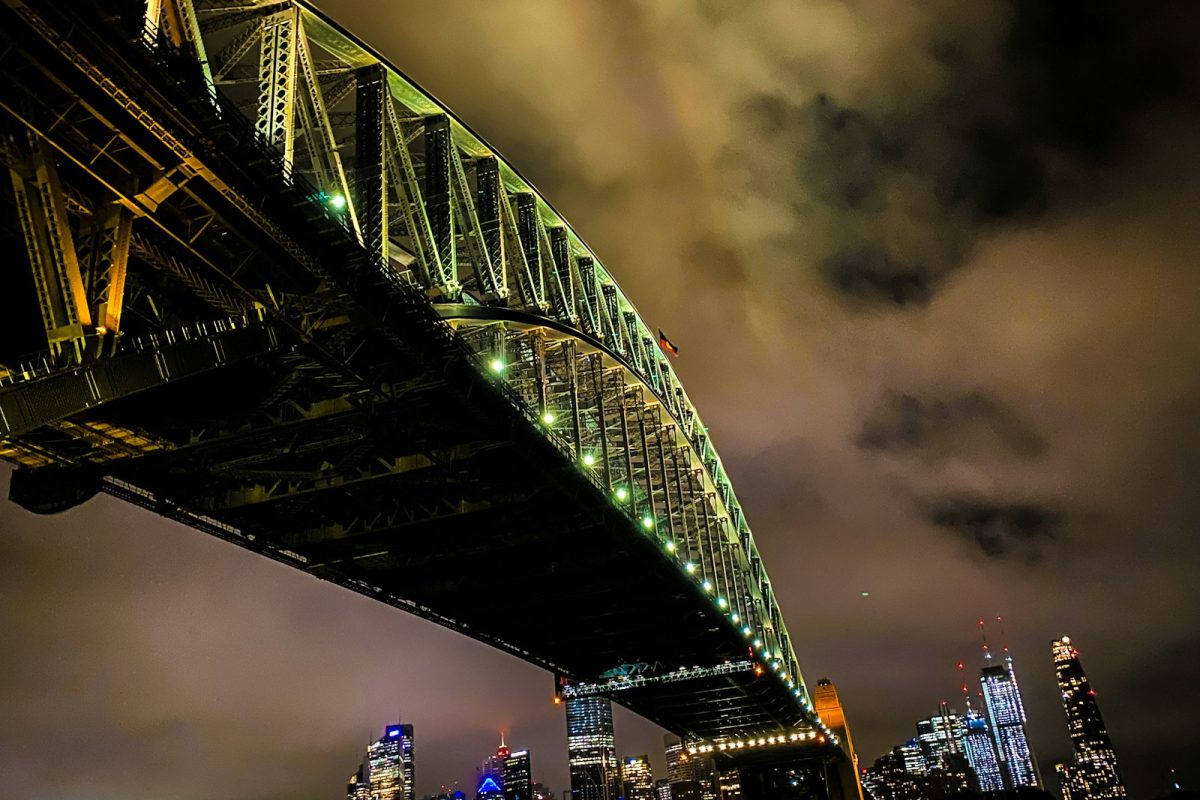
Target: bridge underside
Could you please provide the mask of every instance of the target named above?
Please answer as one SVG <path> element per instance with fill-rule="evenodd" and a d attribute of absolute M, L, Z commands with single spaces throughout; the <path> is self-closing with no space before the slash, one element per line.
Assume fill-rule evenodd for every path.
<path fill-rule="evenodd" d="M 21 2 L 0 5 L 0 58 L 8 83 L 0 126 L 1 151 L 16 186 L 61 187 L 44 195 L 66 231 L 99 231 L 113 206 L 137 217 L 123 228 L 129 253 L 122 340 L 97 323 L 61 340 L 47 321 L 53 353 L 25 362 L 36 342 L 13 335 L 0 346 L 0 457 L 18 463 L 10 494 L 24 507 L 51 514 L 103 491 L 331 582 L 435 621 L 577 681 L 597 681 L 616 667 L 637 663 L 656 673 L 752 660 L 756 668 L 721 671 L 617 692 L 614 699 L 674 732 L 706 740 L 782 731 L 812 733 L 814 722 L 776 603 L 739 511 L 730 521 L 728 487 L 715 487 L 712 447 L 695 448 L 656 400 L 638 402 L 632 423 L 625 415 L 644 387 L 625 385 L 628 361 L 596 353 L 599 442 L 614 425 L 642 427 L 640 449 L 626 429 L 619 458 L 631 499 L 653 510 L 683 550 L 703 539 L 708 555 L 697 576 L 664 550 L 662 535 L 615 503 L 608 462 L 603 483 L 580 467 L 578 422 L 573 458 L 529 415 L 527 398 L 482 369 L 476 352 L 440 318 L 425 291 L 404 284 L 372 258 L 300 181 L 282 180 L 279 159 L 234 118 L 236 109 L 207 97 L 184 59 L 150 52 L 117 36 L 99 11 L 34 4 L 66 38 L 57 43 Z M 38 331 L 36 265 L 24 262 L 4 269 L 13 330 Z M 25 253 L 30 233 L 16 220 L 37 204 L 0 192 L 0 247 Z M 665 478 L 679 452 L 684 451 L 686 480 Z M 737 573 L 719 599 L 709 582 Z M 63 359 L 63 341 L 72 341 L 76 356 Z M 724 529 L 709 518 L 725 512 Z"/>
<path fill-rule="evenodd" d="M 135 428 L 165 448 L 96 465 L 19 470 L 13 478 L 13 500 L 47 512 L 79 498 L 60 498 L 63 488 L 84 486 L 111 493 L 285 561 L 315 576 L 414 611 L 573 677 L 590 678 L 621 664 L 704 665 L 747 658 L 747 647 L 731 646 L 720 617 L 656 546 L 587 481 L 555 454 L 532 425 L 479 414 L 478 395 L 492 392 L 486 385 L 460 386 L 413 365 L 405 371 L 392 361 L 393 399 L 363 399 L 355 406 L 342 397 L 305 396 L 313 389 L 300 382 L 279 402 L 280 387 L 296 379 L 274 358 L 256 358 L 126 398 L 69 418 L 77 426 Z M 772 720 L 768 681 L 744 672 L 629 692 L 618 700 L 674 730 L 706 738 L 735 730 L 782 729 L 786 724 L 786 707 Z M 60 454 L 89 446 L 54 429 L 40 429 L 22 441 Z"/>

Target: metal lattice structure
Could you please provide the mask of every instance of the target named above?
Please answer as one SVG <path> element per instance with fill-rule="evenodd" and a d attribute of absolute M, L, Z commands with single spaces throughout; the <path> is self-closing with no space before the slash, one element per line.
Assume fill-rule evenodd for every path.
<path fill-rule="evenodd" d="M 0 355 L 0 456 L 19 464 L 12 494 L 29 507 L 52 512 L 101 490 L 462 631 L 570 677 L 582 693 L 618 692 L 630 706 L 692 737 L 828 732 L 814 713 L 780 609 L 743 511 L 705 427 L 653 333 L 597 256 L 531 184 L 453 114 L 376 53 L 305 2 L 111 1 L 107 14 L 70 19 L 50 4 L 5 1 L 12 85 L 4 94 L 3 154 L 14 188 L 11 204 L 29 260 L 45 340 L 33 356 Z M 659 636 L 685 663 L 653 652 L 663 671 L 608 690 L 598 678 L 626 649 L 654 650 L 654 637 L 631 634 L 625 645 L 615 616 L 635 618 L 615 597 L 613 578 L 576 597 L 614 642 L 596 655 L 546 653 L 521 626 L 488 618 L 418 570 L 452 552 L 396 540 L 397 531 L 418 527 L 461 539 L 455 558 L 516 553 L 525 539 L 560 548 L 564 529 L 596 543 L 618 535 L 610 560 L 646 570 L 629 582 L 653 580 L 664 601 L 649 614 L 676 615 L 697 627 Z M 583 564 L 550 559 L 545 568 L 579 572 Z M 504 542 L 477 539 L 481 525 L 504 533 Z M 711 703 L 712 712 L 683 710 L 696 701 Z M 206 386 L 202 398 L 172 386 Z M 528 474 L 504 465 L 518 455 Z"/>

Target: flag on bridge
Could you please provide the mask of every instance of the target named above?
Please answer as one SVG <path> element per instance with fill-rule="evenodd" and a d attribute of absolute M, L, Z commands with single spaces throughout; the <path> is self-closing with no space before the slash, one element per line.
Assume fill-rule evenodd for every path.
<path fill-rule="evenodd" d="M 659 343 L 662 348 L 673 356 L 678 358 L 679 352 L 679 348 L 669 340 L 660 328 L 658 331 Z"/>

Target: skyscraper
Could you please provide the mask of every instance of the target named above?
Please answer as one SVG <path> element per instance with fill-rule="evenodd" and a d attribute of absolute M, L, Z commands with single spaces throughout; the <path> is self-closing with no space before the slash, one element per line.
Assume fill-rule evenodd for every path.
<path fill-rule="evenodd" d="M 1058 770 L 1064 800 L 1098 800 L 1102 798 L 1125 798 L 1127 793 L 1122 781 L 1113 748 L 1101 715 L 1096 698 L 1080 662 L 1078 650 L 1073 646 L 1068 636 L 1052 641 L 1052 653 L 1068 729 L 1075 756 L 1075 764 L 1071 766 L 1060 765 Z"/>
<path fill-rule="evenodd" d="M 388 725 L 382 738 L 369 745 L 365 762 L 367 783 L 372 800 L 405 800 L 406 796 L 404 746 L 401 725 Z"/>
<path fill-rule="evenodd" d="M 566 702 L 569 765 L 571 778 L 571 791 L 573 800 L 616 800 L 620 792 L 619 768 L 615 753 L 611 700 L 602 697 L 589 696 L 568 698 Z"/>
<path fill-rule="evenodd" d="M 1022 702 L 1009 657 L 1003 665 L 990 664 L 981 669 L 981 685 L 999 760 L 1007 789 L 1023 786 L 1037 787 L 1039 784 L 1027 735 Z"/>
<path fill-rule="evenodd" d="M 385 729 L 385 738 L 399 740 L 400 754 L 404 783 L 403 800 L 415 800 L 416 795 L 414 743 L 414 726 L 410 724 L 397 723 L 396 725 L 388 725 Z"/>
<path fill-rule="evenodd" d="M 510 751 L 505 742 L 503 732 L 501 732 L 499 745 L 494 755 L 489 756 L 482 762 L 481 769 L 483 777 L 492 777 L 499 787 L 503 788 L 504 782 L 506 761 L 510 755 Z"/>
<path fill-rule="evenodd" d="M 667 779 L 671 785 L 674 800 L 717 800 L 715 771 L 712 759 L 700 754 L 688 755 L 680 737 L 673 734 L 664 734 L 664 750 L 667 772 Z"/>
<path fill-rule="evenodd" d="M 963 750 L 969 763 L 979 780 L 980 792 L 1000 791 L 1004 789 L 1004 779 L 987 721 L 984 717 L 968 705 L 963 722 Z"/>
<path fill-rule="evenodd" d="M 622 759 L 621 768 L 621 777 L 624 800 L 654 800 L 654 786 L 650 763 L 647 754 L 638 756 L 629 756 Z"/>
<path fill-rule="evenodd" d="M 510 753 L 504 763 L 503 782 L 504 800 L 532 800 L 533 792 L 531 773 L 530 754 L 526 749 Z"/>
<path fill-rule="evenodd" d="M 943 706 L 942 713 L 916 722 L 917 739 L 927 771 L 942 766 L 947 755 L 963 752 L 963 728 L 959 716 Z"/>

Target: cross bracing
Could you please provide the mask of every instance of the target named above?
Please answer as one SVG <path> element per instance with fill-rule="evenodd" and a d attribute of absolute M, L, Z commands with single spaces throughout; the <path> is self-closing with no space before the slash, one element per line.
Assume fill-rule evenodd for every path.
<path fill-rule="evenodd" d="M 750 658 L 762 668 L 750 674 L 713 672 L 708 688 L 637 692 L 634 707 L 671 727 L 708 737 L 817 726 L 776 598 L 730 481 L 695 409 L 644 321 L 598 258 L 530 183 L 449 111 L 364 45 L 303 3 L 110 2 L 116 13 L 68 20 L 50 4 L 4 0 L 10 84 L 3 97 L 3 155 L 13 177 L 10 241 L 22 236 L 43 331 L 41 347 L 0 352 L 0 397 L 26 409 L 45 385 L 77 386 L 80 404 L 39 402 L 24 426 L 0 430 L 0 456 L 22 464 L 13 488 L 28 506 L 50 511 L 102 490 L 414 612 L 583 681 L 660 646 L 700 670 Z M 555 633 L 540 643 L 513 621 L 480 618 L 436 569 L 497 563 L 517 573 L 533 564 L 572 575 L 575 607 L 569 615 L 546 592 L 541 609 Z M 214 340 L 185 373 L 161 370 L 179 359 L 172 332 L 195 328 Z M 591 627 L 595 658 L 572 652 L 571 627 Z M 86 376 L 123 370 L 110 392 L 97 394 Z M 130 366 L 138 353 L 158 367 L 159 380 Z M 633 601 L 649 586 L 662 587 L 654 608 Z M 90 36 L 115 20 L 127 25 L 119 37 Z M 688 709 L 689 690 L 709 705 Z"/>

